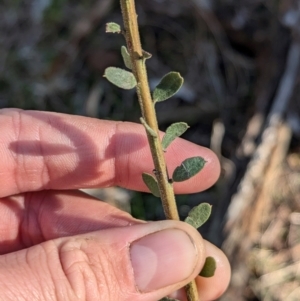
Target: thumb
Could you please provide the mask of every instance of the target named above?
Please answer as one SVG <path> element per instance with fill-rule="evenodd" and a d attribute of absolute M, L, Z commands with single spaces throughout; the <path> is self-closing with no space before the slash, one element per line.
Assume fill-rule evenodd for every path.
<path fill-rule="evenodd" d="M 102 301 L 155 301 L 167 295 L 183 286 L 196 277 L 202 266 L 205 258 L 204 243 L 198 232 L 186 223 L 174 221 L 162 221 L 139 224 L 126 227 L 101 230 L 81 235 L 56 239 L 16 252 L 0 256 L 0 288 L 2 300 L 41 300 L 58 301 L 63 300 Z"/>

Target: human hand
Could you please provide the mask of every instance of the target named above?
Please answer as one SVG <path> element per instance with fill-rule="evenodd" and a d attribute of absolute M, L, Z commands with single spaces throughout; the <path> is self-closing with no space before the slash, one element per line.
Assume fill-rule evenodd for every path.
<path fill-rule="evenodd" d="M 203 240 L 196 230 L 184 222 L 173 221 L 145 222 L 135 219 L 128 214 L 95 199 L 79 191 L 80 188 L 106 187 L 116 185 L 136 190 L 147 191 L 141 177 L 142 172 L 152 172 L 153 165 L 144 130 L 140 124 L 104 121 L 83 117 L 52 113 L 6 109 L 0 111 L 0 218 L 0 300 L 25 300 L 56 301 L 64 300 L 101 301 L 155 301 L 179 289 L 197 276 L 207 256 L 213 256 L 217 262 L 217 269 L 214 278 L 196 278 L 201 300 L 213 300 L 222 294 L 228 285 L 230 274 L 230 268 L 224 253 L 208 242 Z M 184 158 L 201 155 L 208 162 L 200 173 L 188 181 L 174 184 L 176 193 L 192 193 L 206 189 L 215 182 L 219 174 L 219 164 L 214 154 L 209 150 L 177 138 L 165 154 L 171 172 Z M 173 295 L 184 300 L 184 293 L 180 291 Z"/>

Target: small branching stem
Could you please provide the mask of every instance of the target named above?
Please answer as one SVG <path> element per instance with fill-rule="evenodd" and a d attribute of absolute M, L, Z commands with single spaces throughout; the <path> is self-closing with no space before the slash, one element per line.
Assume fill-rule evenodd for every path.
<path fill-rule="evenodd" d="M 132 70 L 137 82 L 137 92 L 143 118 L 146 123 L 157 135 L 152 135 L 146 130 L 155 169 L 155 173 L 157 180 L 164 211 L 167 219 L 179 220 L 178 210 L 176 205 L 174 192 L 172 182 L 169 180 L 168 173 L 163 150 L 160 138 L 154 103 L 150 91 L 145 63 L 145 59 L 141 45 L 136 12 L 134 0 L 120 0 L 124 24 L 124 32 L 128 50 L 131 58 L 132 66 Z M 198 301 L 198 293 L 195 281 L 193 281 L 186 286 L 186 290 L 188 301 Z"/>
<path fill-rule="evenodd" d="M 137 90 L 143 118 L 147 124 L 158 136 L 155 137 L 147 132 L 147 134 L 156 173 L 160 194 L 167 219 L 179 220 L 179 217 L 176 205 L 173 187 L 168 178 L 167 169 L 164 157 L 164 153 L 162 147 L 160 139 L 156 115 L 154 105 L 150 91 L 144 57 L 143 56 L 143 51 L 141 46 L 134 0 L 121 0 L 121 5 L 124 22 L 125 35 L 128 51 L 130 55 L 132 63 L 132 69 L 137 81 Z"/>

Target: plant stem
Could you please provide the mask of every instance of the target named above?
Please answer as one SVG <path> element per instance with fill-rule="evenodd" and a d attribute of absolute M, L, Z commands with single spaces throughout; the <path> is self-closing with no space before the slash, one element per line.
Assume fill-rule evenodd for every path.
<path fill-rule="evenodd" d="M 173 187 L 168 178 L 167 169 L 164 157 L 164 153 L 162 147 L 159 137 L 159 133 L 155 110 L 150 91 L 145 64 L 145 60 L 143 56 L 143 51 L 141 46 L 134 0 L 121 0 L 121 6 L 123 15 L 125 31 L 125 35 L 128 51 L 131 57 L 132 65 L 132 69 L 137 81 L 137 91 L 143 117 L 148 125 L 158 136 L 154 137 L 147 132 L 148 139 L 156 173 L 160 194 L 167 219 L 179 220 L 179 217 L 176 205 Z"/>
<path fill-rule="evenodd" d="M 134 0 L 121 0 L 121 7 L 123 16 L 125 35 L 128 51 L 130 55 L 132 63 L 132 70 L 137 82 L 137 92 L 143 118 L 148 125 L 157 135 L 155 137 L 146 130 L 155 169 L 155 173 L 157 180 L 163 207 L 167 219 L 178 220 L 179 219 L 172 182 L 170 183 L 163 151 L 161 143 L 155 109 L 150 91 L 145 63 L 144 53 L 141 45 L 136 12 Z M 188 301 L 198 301 L 198 294 L 195 280 L 186 286 L 186 289 Z"/>

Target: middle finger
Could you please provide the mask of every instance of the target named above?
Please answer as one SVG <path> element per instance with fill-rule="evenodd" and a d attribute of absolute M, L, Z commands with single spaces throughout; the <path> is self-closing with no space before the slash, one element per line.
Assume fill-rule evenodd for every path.
<path fill-rule="evenodd" d="M 0 214 L 1 218 L 0 231 L 0 254 L 3 254 L 15 251 L 35 245 L 47 240 L 54 239 L 59 237 L 75 235 L 108 228 L 121 227 L 144 222 L 134 218 L 129 214 L 82 192 L 73 190 L 74 191 L 45 191 L 21 194 L 16 196 L 4 198 L 0 199 Z"/>

